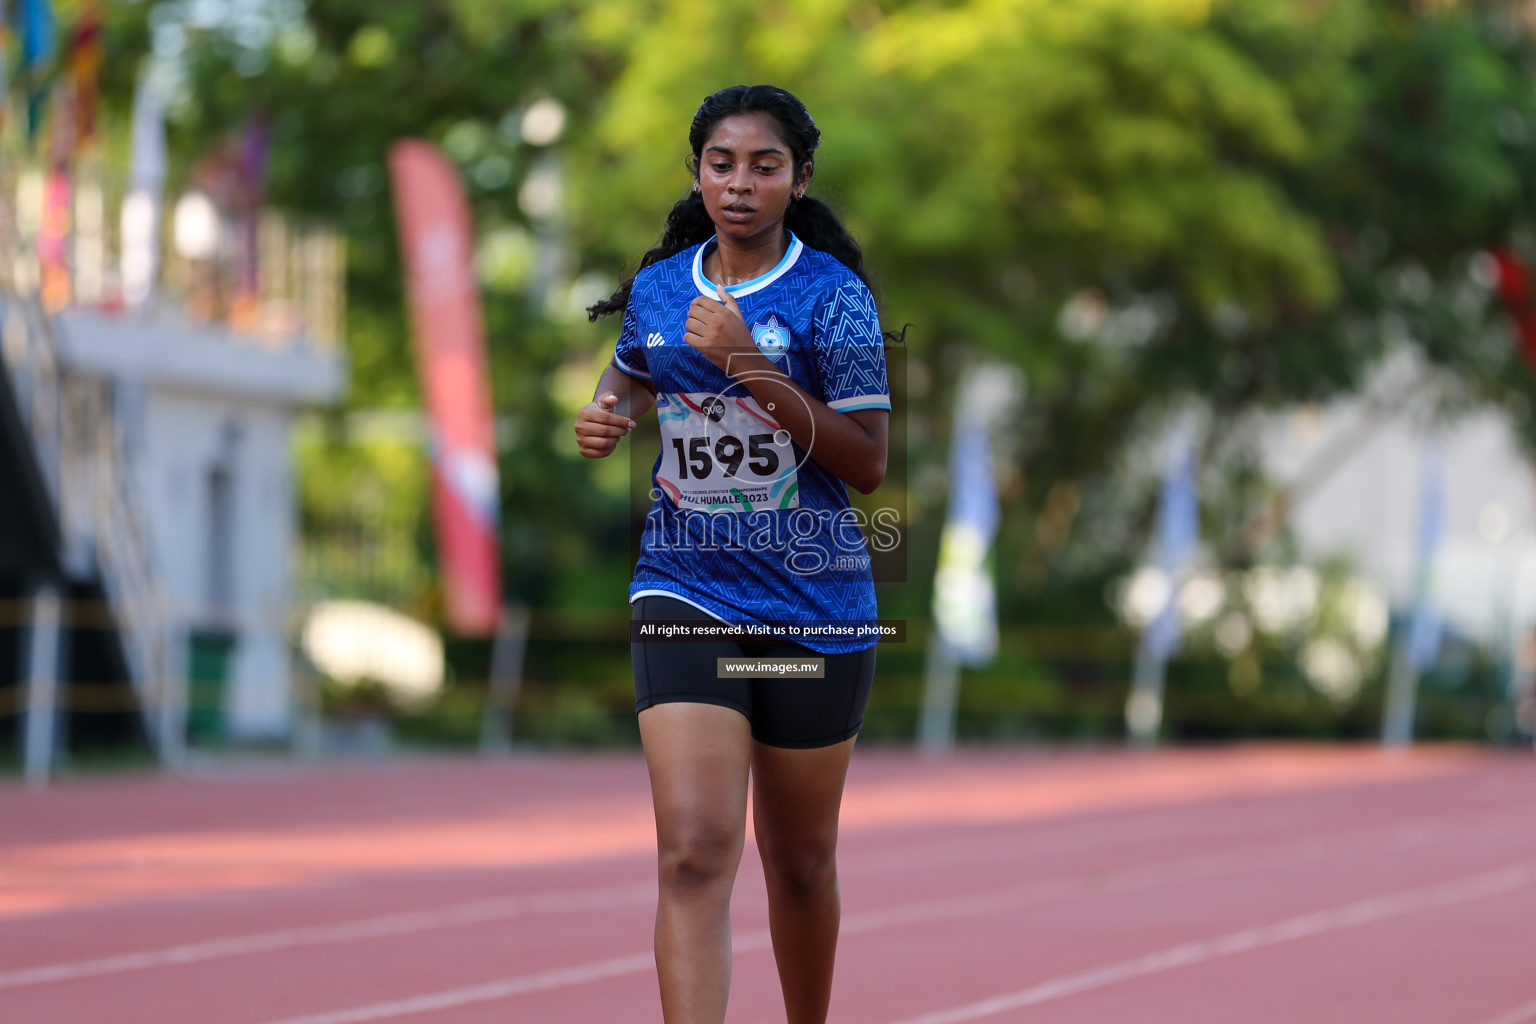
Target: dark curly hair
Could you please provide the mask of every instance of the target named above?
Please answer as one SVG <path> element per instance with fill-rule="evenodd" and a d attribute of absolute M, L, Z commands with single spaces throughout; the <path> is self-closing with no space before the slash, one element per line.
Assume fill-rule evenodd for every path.
<path fill-rule="evenodd" d="M 800 184 L 802 167 L 812 161 L 822 135 L 803 103 L 789 92 L 771 85 L 735 85 L 706 97 L 694 117 L 688 134 L 692 153 L 687 169 L 696 180 L 703 148 L 716 126 L 727 117 L 764 112 L 774 118 L 783 142 L 791 149 L 796 184 Z M 825 203 L 807 196 L 791 200 L 784 218 L 784 226 L 810 247 L 829 253 L 870 286 L 860 246 Z M 700 194 L 691 192 L 669 211 L 661 241 L 642 256 L 637 271 L 711 238 L 716 232 Z M 630 277 L 609 297 L 588 308 L 589 320 L 624 311 L 634 279 Z"/>

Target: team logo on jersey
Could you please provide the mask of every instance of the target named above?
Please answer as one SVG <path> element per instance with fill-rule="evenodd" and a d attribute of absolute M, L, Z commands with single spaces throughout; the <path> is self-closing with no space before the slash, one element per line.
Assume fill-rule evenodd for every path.
<path fill-rule="evenodd" d="M 752 329 L 752 339 L 764 356 L 773 361 L 779 360 L 787 351 L 790 339 L 790 334 L 786 327 L 780 323 L 775 315 L 770 315 L 766 323 L 755 323 Z"/>
<path fill-rule="evenodd" d="M 665 340 L 663 335 L 654 332 L 649 334 L 646 340 L 646 348 L 653 348 L 664 344 Z"/>

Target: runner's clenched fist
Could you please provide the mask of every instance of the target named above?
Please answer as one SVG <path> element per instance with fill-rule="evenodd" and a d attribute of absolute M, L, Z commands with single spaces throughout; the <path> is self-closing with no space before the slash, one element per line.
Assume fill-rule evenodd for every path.
<path fill-rule="evenodd" d="M 634 421 L 613 411 L 618 403 L 618 396 L 611 392 L 599 396 L 578 411 L 574 428 L 580 453 L 587 458 L 603 458 L 613 453 L 619 439 L 632 431 L 636 425 Z"/>

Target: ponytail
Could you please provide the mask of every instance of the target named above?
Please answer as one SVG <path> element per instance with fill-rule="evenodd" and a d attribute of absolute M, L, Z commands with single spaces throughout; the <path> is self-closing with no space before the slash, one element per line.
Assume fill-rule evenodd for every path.
<path fill-rule="evenodd" d="M 856 275 L 867 286 L 872 288 L 872 283 L 865 268 L 861 247 L 827 204 L 816 198 L 805 196 L 799 199 L 792 199 L 786 212 L 784 225 L 808 246 L 831 255 Z"/>
<path fill-rule="evenodd" d="M 707 240 L 715 234 L 715 226 L 709 217 L 701 195 L 691 191 L 688 196 L 676 203 L 668 214 L 661 240 L 641 257 L 636 272 Z M 587 309 L 589 321 L 595 322 L 599 318 L 615 313 L 622 313 L 628 301 L 634 278 L 633 274 L 617 288 L 612 295 Z"/>

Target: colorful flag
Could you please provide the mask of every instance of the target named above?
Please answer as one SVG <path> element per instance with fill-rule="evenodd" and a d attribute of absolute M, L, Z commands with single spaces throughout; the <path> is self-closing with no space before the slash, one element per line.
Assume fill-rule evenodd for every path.
<path fill-rule="evenodd" d="M 1024 394 L 1023 380 L 1013 368 L 993 363 L 971 367 L 963 377 L 956 396 L 950 466 L 948 513 L 941 537 L 932 597 L 933 633 L 929 643 L 925 688 L 918 735 L 923 749 L 938 753 L 953 748 L 961 665 L 983 665 L 995 655 L 999 640 L 991 550 L 1001 515 L 994 474 L 992 430 L 1011 415 Z"/>
<path fill-rule="evenodd" d="M 67 167 L 57 166 L 47 174 L 44 186 L 43 207 L 37 245 L 41 281 L 40 288 L 43 306 L 51 314 L 68 307 L 72 297 L 72 284 L 68 262 L 68 242 L 72 228 L 72 187 Z"/>
<path fill-rule="evenodd" d="M 23 0 L 22 6 L 23 26 L 23 63 L 29 69 L 45 67 L 52 60 L 55 44 L 55 24 L 51 0 Z"/>
<path fill-rule="evenodd" d="M 420 140 L 403 140 L 390 148 L 389 162 L 419 368 L 431 428 L 437 537 L 450 627 L 464 635 L 487 635 L 495 631 L 500 612 L 499 488 L 494 431 L 478 286 L 473 263 L 474 239 L 469 209 L 457 173 L 435 146 Z"/>
<path fill-rule="evenodd" d="M 980 417 L 970 416 L 957 423 L 951 454 L 949 512 L 941 538 L 933 595 L 934 621 L 944 642 L 962 664 L 980 665 L 994 657 L 998 641 L 994 582 L 989 558 L 999 515 L 988 423 Z"/>
<path fill-rule="evenodd" d="M 962 664 L 979 665 L 993 658 L 999 641 L 991 552 L 1001 513 L 995 482 L 991 430 L 1022 397 L 1022 383 L 1009 368 L 993 365 L 973 367 L 958 389 L 950 464 L 950 489 L 947 519 L 941 537 L 933 596 L 934 623 L 948 651 Z"/>
<path fill-rule="evenodd" d="M 1166 450 L 1158 519 L 1158 565 L 1168 583 L 1168 592 L 1161 608 L 1144 633 L 1142 641 L 1151 657 L 1164 662 L 1178 650 L 1182 637 L 1178 609 L 1179 595 L 1198 541 L 1199 529 L 1198 501 L 1195 480 L 1195 441 L 1193 429 L 1181 427 L 1174 431 Z"/>
<path fill-rule="evenodd" d="M 8 14 L 8 1 L 0 0 L 0 97 L 9 97 L 9 58 L 11 42 Z M 7 103 L 0 101 L 0 128 L 4 127 Z"/>
<path fill-rule="evenodd" d="M 249 329 L 258 326 L 260 319 L 259 297 L 260 279 L 260 218 L 265 199 L 268 160 L 270 152 L 270 126 L 266 116 L 259 114 L 248 120 L 239 144 L 237 160 L 238 196 L 234 217 L 239 247 L 235 272 L 235 295 L 231 306 L 230 323 L 237 329 Z"/>
<path fill-rule="evenodd" d="M 1125 711 L 1128 734 L 1137 744 L 1148 745 L 1155 741 L 1163 718 L 1166 662 L 1180 645 L 1179 598 L 1196 550 L 1199 533 L 1199 513 L 1195 474 L 1195 457 L 1198 428 L 1195 414 L 1187 414 L 1174 426 L 1166 441 L 1157 525 L 1157 562 L 1167 589 L 1156 614 L 1141 635 L 1132 685 Z"/>
<path fill-rule="evenodd" d="M 99 72 L 103 61 L 103 29 L 100 15 L 92 3 L 81 15 L 73 27 L 67 51 L 66 64 L 74 108 L 75 143 L 83 143 L 95 136 Z"/>
<path fill-rule="evenodd" d="M 1421 485 L 1419 530 L 1417 540 L 1417 564 L 1413 610 L 1407 638 L 1406 652 L 1408 663 L 1415 673 L 1421 673 L 1433 665 L 1439 652 L 1442 632 L 1442 618 L 1433 594 L 1437 557 L 1444 532 L 1445 511 L 1443 454 L 1438 444 L 1427 444 L 1424 454 Z"/>
<path fill-rule="evenodd" d="M 1390 671 L 1382 724 L 1382 740 L 1387 747 L 1404 747 L 1413 741 L 1419 676 L 1436 662 L 1441 640 L 1441 617 L 1433 596 L 1435 566 L 1444 530 L 1445 517 L 1443 452 L 1437 442 L 1428 441 L 1423 451 L 1420 493 L 1420 508 L 1412 614 L 1406 630 L 1401 634 Z"/>
<path fill-rule="evenodd" d="M 50 0 L 22 0 L 22 67 L 26 80 L 28 107 L 28 138 L 33 138 L 41 127 L 47 98 L 47 74 L 54 55 L 55 43 L 55 24 Z"/>

